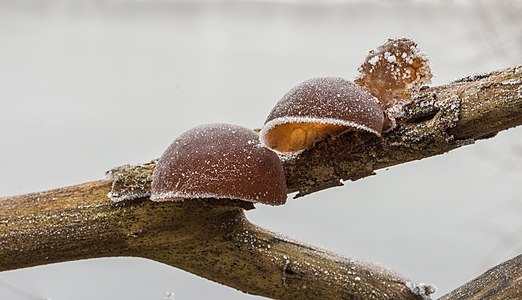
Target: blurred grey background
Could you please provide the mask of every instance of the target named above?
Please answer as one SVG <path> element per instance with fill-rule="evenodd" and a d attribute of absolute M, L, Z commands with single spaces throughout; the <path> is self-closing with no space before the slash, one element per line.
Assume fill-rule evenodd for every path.
<path fill-rule="evenodd" d="M 0 0 L 0 196 L 6 196 L 67 186 L 101 178 L 106 170 L 122 164 L 146 162 L 159 156 L 176 136 L 200 123 L 229 122 L 253 128 L 261 126 L 274 103 L 291 87 L 308 78 L 326 75 L 353 78 L 367 51 L 383 42 L 386 37 L 409 36 L 431 57 L 435 86 L 469 74 L 491 71 L 522 63 L 522 1 L 251 1 L 87 0 Z M 488 268 L 522 252 L 522 128 L 516 128 L 447 154 L 379 171 L 377 175 L 295 200 L 282 207 L 259 206 L 247 215 L 253 222 L 274 231 L 350 256 L 384 264 L 416 281 L 431 282 L 439 287 L 438 297 L 480 274 Z M 143 259 L 111 258 L 66 263 L 0 273 L 0 299 L 20 300 L 31 299 L 249 299 L 256 298 L 167 266 Z"/>

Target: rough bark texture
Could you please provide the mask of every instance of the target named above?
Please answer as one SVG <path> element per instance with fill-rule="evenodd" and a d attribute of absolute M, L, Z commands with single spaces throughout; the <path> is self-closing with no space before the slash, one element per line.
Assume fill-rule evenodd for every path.
<path fill-rule="evenodd" d="M 488 299 L 522 299 L 522 255 L 518 255 L 518 256 L 499 265 L 487 271 L 482 275 L 460 287 L 448 294 L 440 298 L 441 300 Z"/>
<path fill-rule="evenodd" d="M 376 170 L 407 162 L 445 153 L 456 148 L 472 143 L 476 140 L 492 137 L 498 132 L 522 124 L 522 65 L 486 74 L 467 77 L 443 86 L 423 89 L 411 102 L 405 106 L 402 118 L 397 121 L 397 128 L 383 135 L 382 140 L 370 134 L 352 132 L 319 143 L 299 155 L 283 161 L 289 192 L 299 191 L 298 197 L 323 189 L 341 185 L 343 180 L 356 180 L 373 174 Z M 122 166 L 109 171 L 109 175 L 115 180 L 111 195 L 112 199 L 121 200 L 150 196 L 151 177 L 155 161 L 137 166 Z"/>
<path fill-rule="evenodd" d="M 0 199 L 0 271 L 58 262 L 98 257 L 119 256 L 135 256 L 156 260 L 249 293 L 280 299 L 419 299 L 433 292 L 430 285 L 416 285 L 389 270 L 338 256 L 332 253 L 285 238 L 257 227 L 246 220 L 243 211 L 252 207 L 241 202 L 221 202 L 217 205 L 205 200 L 170 203 L 153 203 L 146 198 L 150 193 L 150 182 L 154 162 L 138 166 L 123 166 L 110 171 L 110 179 L 44 192 Z M 373 174 L 374 170 L 443 153 L 483 138 L 494 136 L 497 132 L 522 124 L 522 67 L 515 67 L 488 74 L 466 78 L 444 86 L 424 89 L 405 108 L 396 128 L 379 139 L 363 134 L 347 134 L 320 143 L 298 156 L 283 160 L 289 191 L 299 191 L 301 195 L 341 184 L 340 180 L 354 180 Z M 462 299 L 468 295 L 508 298 L 520 295 L 520 256 L 449 294 L 446 299 Z M 116 200 L 130 200 L 118 203 L 111 202 L 107 195 Z"/>
<path fill-rule="evenodd" d="M 246 220 L 243 210 L 251 208 L 251 204 L 235 201 L 215 203 L 207 200 L 157 203 L 143 199 L 114 203 L 106 197 L 111 187 L 111 181 L 104 180 L 45 192 L 0 199 L 0 271 L 59 262 L 99 257 L 130 256 L 147 258 L 173 266 L 249 293 L 280 299 L 416 299 L 421 298 L 418 286 L 401 276 L 383 268 L 345 258 L 329 252 L 285 238 L 257 227 Z"/>

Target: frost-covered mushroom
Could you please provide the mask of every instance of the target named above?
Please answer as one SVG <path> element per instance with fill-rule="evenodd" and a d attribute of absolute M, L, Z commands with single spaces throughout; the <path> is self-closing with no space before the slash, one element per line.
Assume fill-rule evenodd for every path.
<path fill-rule="evenodd" d="M 153 175 L 151 200 L 156 201 L 176 201 L 191 198 L 209 198 L 241 200 L 272 205 L 280 205 L 285 203 L 287 190 L 282 165 L 277 155 L 259 144 L 258 135 L 252 130 L 239 126 L 227 124 L 209 124 L 198 126 L 184 133 L 176 139 L 172 143 L 163 154 L 155 167 Z"/>
<path fill-rule="evenodd" d="M 378 98 L 385 109 L 389 109 L 397 105 L 401 105 L 411 99 L 412 95 L 416 92 L 424 85 L 429 83 L 432 77 L 428 58 L 420 52 L 415 42 L 408 38 L 401 38 L 393 39 L 389 38 L 386 42 L 374 50 L 369 51 L 363 63 L 359 68 L 360 73 L 355 82 L 369 90 L 371 94 Z"/>
<path fill-rule="evenodd" d="M 308 80 L 296 86 L 283 96 L 270 113 L 260 133 L 260 140 L 267 147 L 279 153 L 286 154 L 298 153 L 312 146 L 315 142 L 323 139 L 327 136 L 336 136 L 347 131 L 360 130 L 370 132 L 380 137 L 383 125 L 383 110 L 377 99 L 364 89 L 348 80 L 337 77 L 322 77 Z"/>

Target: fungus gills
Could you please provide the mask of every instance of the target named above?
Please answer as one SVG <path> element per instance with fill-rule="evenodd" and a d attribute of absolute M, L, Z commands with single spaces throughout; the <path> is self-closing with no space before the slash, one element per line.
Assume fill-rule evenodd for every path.
<path fill-rule="evenodd" d="M 363 88 L 345 79 L 336 77 L 322 77 L 308 80 L 291 89 L 275 106 L 267 118 L 264 126 L 260 133 L 260 141 L 267 147 L 281 154 L 293 154 L 298 153 L 310 147 L 316 142 L 330 136 L 336 136 L 344 132 L 352 130 L 364 130 L 380 136 L 383 125 L 383 110 L 376 98 Z"/>
<path fill-rule="evenodd" d="M 280 205 L 285 203 L 287 190 L 282 165 L 277 155 L 259 144 L 258 135 L 252 130 L 239 126 L 227 124 L 209 124 L 198 126 L 186 132 L 172 142 L 159 160 L 153 174 L 151 200 L 156 201 L 175 201 L 190 198 L 214 198 L 240 200 L 262 203 L 272 205 Z"/>

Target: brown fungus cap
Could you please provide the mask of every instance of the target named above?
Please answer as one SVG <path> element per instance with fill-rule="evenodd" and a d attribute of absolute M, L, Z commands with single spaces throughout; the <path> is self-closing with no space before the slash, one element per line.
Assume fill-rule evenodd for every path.
<path fill-rule="evenodd" d="M 291 89 L 275 106 L 266 120 L 265 124 L 260 133 L 261 142 L 266 146 L 280 153 L 287 154 L 299 153 L 303 150 L 312 146 L 316 141 L 321 140 L 328 136 L 335 136 L 349 130 L 362 130 L 373 133 L 377 136 L 381 135 L 383 124 L 383 110 L 377 99 L 364 89 L 348 80 L 337 77 L 322 77 L 308 80 Z"/>
<path fill-rule="evenodd" d="M 428 58 L 420 52 L 415 42 L 408 38 L 400 38 L 392 39 L 390 38 L 375 50 L 370 50 L 359 70 L 360 73 L 355 82 L 369 90 L 371 94 L 378 98 L 384 107 L 386 109 L 405 103 L 424 85 L 429 83 L 432 77 Z"/>
<path fill-rule="evenodd" d="M 273 205 L 280 205 L 285 203 L 287 190 L 282 165 L 277 155 L 259 144 L 258 135 L 252 130 L 239 126 L 227 124 L 209 124 L 198 126 L 184 133 L 174 141 L 163 154 L 156 165 L 153 175 L 151 200 L 156 201 L 174 201 L 189 198 L 213 198 L 242 200 Z"/>

